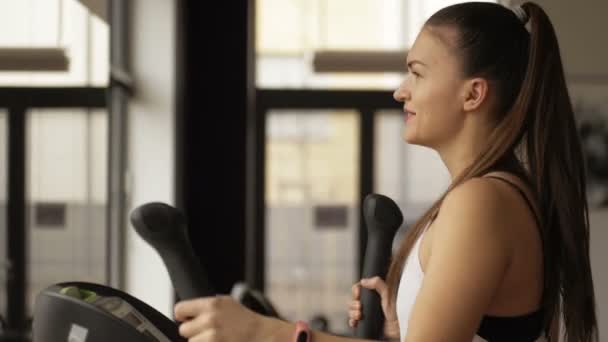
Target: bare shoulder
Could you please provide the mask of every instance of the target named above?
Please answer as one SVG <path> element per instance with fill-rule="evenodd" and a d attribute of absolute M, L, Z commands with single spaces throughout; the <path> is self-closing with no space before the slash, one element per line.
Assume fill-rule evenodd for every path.
<path fill-rule="evenodd" d="M 481 178 L 476 178 L 470 179 L 455 188 L 447 195 L 441 208 L 443 211 L 444 207 L 448 210 L 459 209 L 468 209 L 481 211 L 490 210 L 495 210 L 500 209 L 500 205 L 504 203 L 505 197 L 499 187 L 491 179 Z"/>
<path fill-rule="evenodd" d="M 504 219 L 509 217 L 509 211 L 506 205 L 508 200 L 508 197 L 496 182 L 486 178 L 473 178 L 454 188 L 446 197 L 441 207 L 441 212 L 452 215 L 457 214 L 473 215 L 473 218 L 477 220 L 496 219 Z"/>
<path fill-rule="evenodd" d="M 495 246 L 500 245 L 509 250 L 512 239 L 512 232 L 511 228 L 513 212 L 508 204 L 509 199 L 500 185 L 491 180 L 483 178 L 473 178 L 454 188 L 445 198 L 435 224 L 438 231 L 442 231 L 441 235 L 448 237 L 457 234 L 465 238 L 473 239 L 479 244 L 489 243 Z"/>

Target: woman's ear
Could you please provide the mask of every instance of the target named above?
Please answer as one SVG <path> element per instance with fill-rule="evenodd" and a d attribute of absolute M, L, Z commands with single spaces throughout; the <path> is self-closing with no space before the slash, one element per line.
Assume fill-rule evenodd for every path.
<path fill-rule="evenodd" d="M 468 112 L 477 110 L 483 103 L 486 99 L 488 95 L 488 81 L 482 78 L 475 78 L 467 81 L 465 85 L 464 103 L 463 106 L 464 111 Z"/>

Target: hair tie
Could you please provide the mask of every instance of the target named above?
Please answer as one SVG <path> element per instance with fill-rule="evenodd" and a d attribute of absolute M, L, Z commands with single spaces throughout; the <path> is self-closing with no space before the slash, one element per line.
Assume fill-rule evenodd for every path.
<path fill-rule="evenodd" d="M 520 21 L 525 25 L 528 21 L 529 20 L 529 16 L 523 7 L 519 6 L 515 6 L 512 10 Z"/>

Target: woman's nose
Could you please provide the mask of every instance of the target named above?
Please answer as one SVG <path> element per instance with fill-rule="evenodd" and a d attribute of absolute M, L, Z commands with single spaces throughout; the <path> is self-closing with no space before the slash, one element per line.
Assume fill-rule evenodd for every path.
<path fill-rule="evenodd" d="M 398 102 L 399 102 L 403 101 L 400 98 L 400 88 L 398 88 L 394 91 L 393 96 L 393 98 Z"/>
<path fill-rule="evenodd" d="M 399 87 L 394 91 L 393 96 L 396 101 L 400 102 L 404 102 L 406 99 L 406 92 L 407 94 L 404 84 L 406 82 L 402 82 Z"/>

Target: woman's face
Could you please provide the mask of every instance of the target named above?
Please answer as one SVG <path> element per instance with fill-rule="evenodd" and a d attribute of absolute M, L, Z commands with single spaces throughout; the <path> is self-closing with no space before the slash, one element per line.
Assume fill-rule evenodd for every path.
<path fill-rule="evenodd" d="M 407 56 L 407 64 L 408 72 L 400 87 L 394 92 L 394 98 L 398 101 L 404 103 L 405 121 L 404 138 L 408 143 L 426 146 L 437 149 L 444 144 L 449 144 L 462 128 L 464 120 L 463 109 L 464 98 L 462 88 L 464 84 L 460 61 L 444 40 L 453 38 L 449 29 L 441 29 L 443 39 L 439 39 L 436 29 L 424 28 L 419 34 Z"/>

